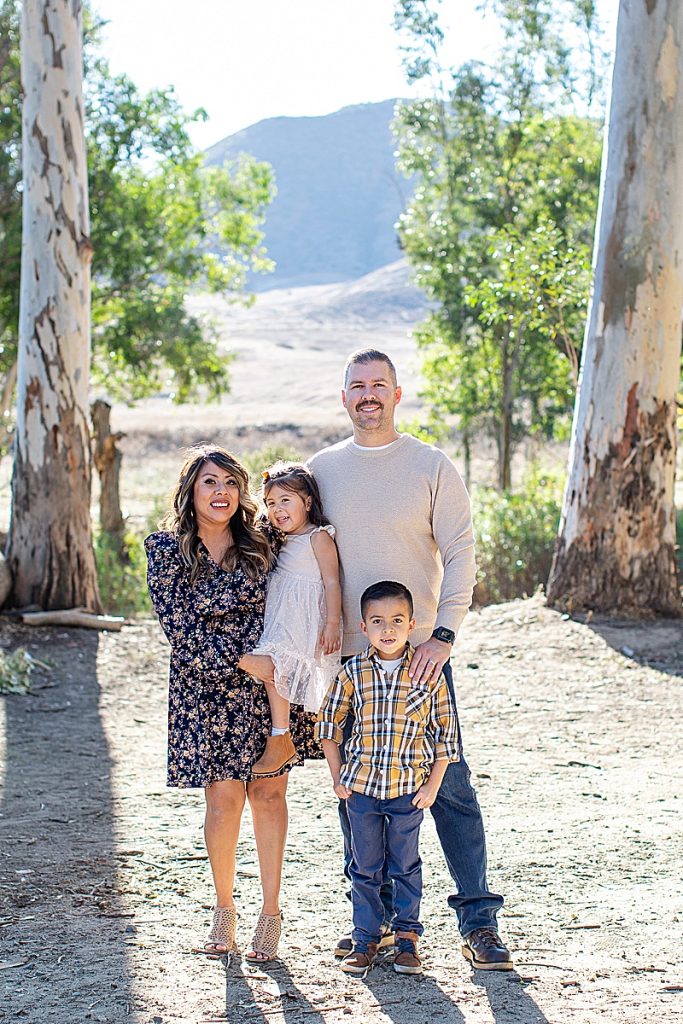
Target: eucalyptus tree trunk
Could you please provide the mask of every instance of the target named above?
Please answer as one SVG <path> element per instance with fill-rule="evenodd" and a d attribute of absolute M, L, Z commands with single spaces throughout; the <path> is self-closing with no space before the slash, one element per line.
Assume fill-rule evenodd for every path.
<path fill-rule="evenodd" d="M 90 348 L 90 242 L 82 87 L 82 0 L 23 0 L 21 40 L 23 101 L 23 225 L 17 392 L 17 420 L 8 562 L 14 579 L 12 604 L 52 609 L 80 606 L 100 610 L 90 524 L 91 461 L 88 422 L 88 383 Z"/>
<path fill-rule="evenodd" d="M 100 480 L 100 527 L 102 532 L 107 535 L 114 551 L 121 561 L 127 561 L 124 542 L 125 524 L 120 501 L 120 472 L 123 452 L 117 447 L 117 442 L 126 435 L 122 432 L 112 433 L 110 423 L 111 405 L 102 399 L 98 399 L 91 405 L 91 414 L 95 446 L 94 451 L 94 463 Z"/>
<path fill-rule="evenodd" d="M 558 541 L 548 586 L 548 602 L 561 608 L 586 608 L 634 615 L 680 615 L 681 603 L 676 571 L 674 490 L 676 437 L 676 394 L 679 383 L 683 297 L 683 5 L 677 0 L 622 0 L 618 20 L 616 55 L 602 179 L 594 264 L 594 289 L 589 313 L 573 428 L 568 480 Z"/>

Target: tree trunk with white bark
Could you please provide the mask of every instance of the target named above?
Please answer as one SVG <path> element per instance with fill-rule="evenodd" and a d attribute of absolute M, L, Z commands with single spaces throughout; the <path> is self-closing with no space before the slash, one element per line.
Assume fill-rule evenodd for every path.
<path fill-rule="evenodd" d="M 88 419 L 88 386 L 90 351 L 90 240 L 82 86 L 82 0 L 24 0 L 22 15 L 23 155 L 23 228 L 17 392 L 17 424 L 8 561 L 14 580 L 12 604 L 52 609 L 82 606 L 96 612 L 100 609 L 90 523 L 91 458 Z"/>
<path fill-rule="evenodd" d="M 556 552 L 548 585 L 548 601 L 556 607 L 636 615 L 681 615 L 681 600 L 675 561 L 675 508 L 676 396 L 679 383 L 683 297 L 683 6 L 679 0 L 622 0 L 618 20 L 616 55 L 605 149 L 594 263 L 594 288 L 588 319 L 570 453 L 569 474 Z"/>

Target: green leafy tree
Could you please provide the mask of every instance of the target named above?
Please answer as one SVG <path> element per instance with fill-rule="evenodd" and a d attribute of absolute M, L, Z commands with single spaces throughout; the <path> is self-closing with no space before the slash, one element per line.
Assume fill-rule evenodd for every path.
<path fill-rule="evenodd" d="M 497 442 L 499 488 L 509 488 L 511 459 L 516 442 L 532 431 L 551 437 L 568 424 L 578 367 L 578 353 L 589 287 L 589 262 L 599 178 L 600 128 L 592 118 L 578 115 L 572 106 L 577 92 L 589 97 L 594 92 L 592 56 L 578 70 L 571 65 L 554 6 L 541 0 L 492 3 L 504 29 L 505 44 L 496 70 L 472 63 L 451 73 L 439 63 L 443 35 L 437 19 L 437 4 L 423 0 L 403 0 L 396 7 L 396 25 L 405 39 L 404 52 L 408 77 L 431 85 L 431 97 L 399 106 L 395 122 L 400 168 L 417 182 L 413 197 L 399 222 L 400 239 L 418 282 L 435 304 L 416 335 L 423 354 L 424 394 L 433 430 L 442 431 L 455 419 L 462 438 L 467 470 L 472 439 L 482 431 Z M 589 36 L 594 23 L 591 2 L 563 5 L 582 18 Z"/>
<path fill-rule="evenodd" d="M 113 75 L 97 50 L 97 26 L 90 17 L 86 31 L 85 68 L 86 129 L 93 251 L 92 276 L 93 377 L 114 397 L 130 401 L 165 389 L 181 402 L 203 390 L 213 399 L 228 388 L 228 357 L 220 352 L 211 325 L 186 309 L 186 295 L 194 287 L 244 300 L 248 272 L 263 272 L 273 267 L 263 248 L 261 226 L 274 189 L 270 167 L 245 156 L 229 168 L 205 168 L 202 155 L 190 144 L 189 127 L 203 112 L 184 113 L 171 91 L 140 92 L 126 75 Z M 17 0 L 0 0 L 0 244 L 4 252 L 0 267 L 0 371 L 5 379 L 3 419 L 10 420 L 17 336 L 21 230 L 21 99 Z"/>

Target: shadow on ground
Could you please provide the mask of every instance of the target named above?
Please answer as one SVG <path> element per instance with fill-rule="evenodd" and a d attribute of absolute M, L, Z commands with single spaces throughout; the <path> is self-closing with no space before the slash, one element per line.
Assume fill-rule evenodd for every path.
<path fill-rule="evenodd" d="M 118 1021 L 128 1017 L 133 999 L 127 962 L 128 920 L 119 903 L 115 868 L 110 755 L 100 718 L 96 662 L 99 636 L 88 630 L 28 629 L 5 618 L 0 625 L 0 641 L 8 650 L 23 646 L 51 668 L 35 671 L 30 695 L 3 697 L 4 723 L 0 728 L 4 746 L 3 787 L 0 815 L 1 866 L 0 870 L 0 959 L 4 968 L 0 977 L 0 999 L 8 1019 L 27 1017 L 45 1024 L 53 1019 L 63 1020 L 64 1006 L 69 1005 L 74 1020 Z M 81 738 L 85 722 L 87 741 Z"/>

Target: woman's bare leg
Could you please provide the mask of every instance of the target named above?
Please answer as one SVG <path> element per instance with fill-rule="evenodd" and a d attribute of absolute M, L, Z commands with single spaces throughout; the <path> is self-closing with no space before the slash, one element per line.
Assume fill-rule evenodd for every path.
<path fill-rule="evenodd" d="M 225 780 L 210 784 L 205 789 L 206 809 L 204 834 L 206 846 L 211 866 L 216 894 L 216 907 L 234 907 L 233 889 L 234 889 L 236 851 L 241 819 L 245 801 L 245 783 L 238 780 Z"/>
<path fill-rule="evenodd" d="M 288 809 L 286 799 L 288 774 L 276 778 L 257 780 L 247 783 L 247 795 L 251 808 L 258 855 L 263 898 L 263 913 L 275 916 L 280 912 L 279 901 L 284 853 L 288 823 Z"/>

